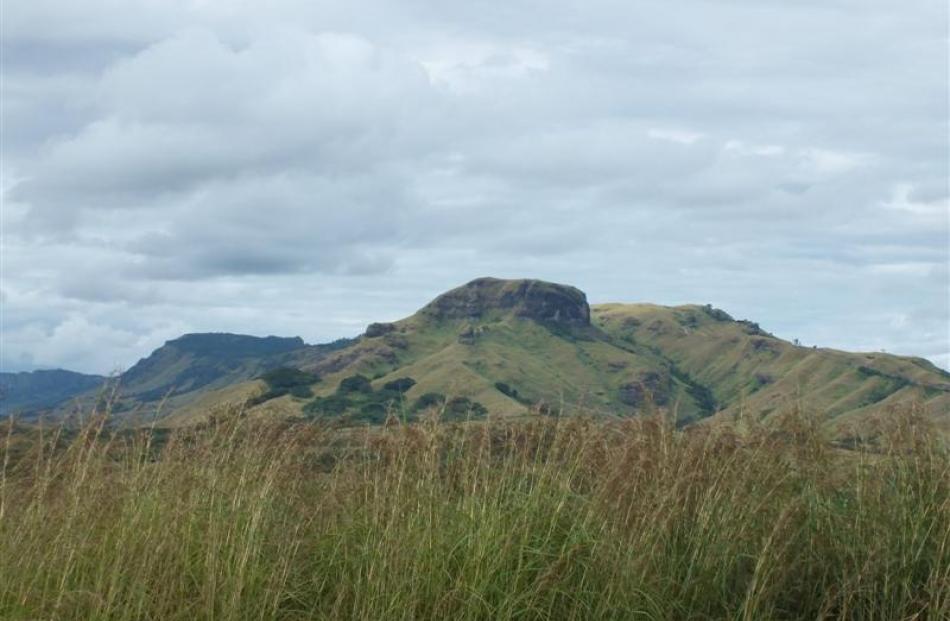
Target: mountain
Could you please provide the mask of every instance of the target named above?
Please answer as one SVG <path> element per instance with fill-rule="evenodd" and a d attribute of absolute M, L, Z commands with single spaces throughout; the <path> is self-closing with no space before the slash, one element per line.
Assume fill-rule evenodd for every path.
<path fill-rule="evenodd" d="M 11 373 L 7 372 L 0 373 L 0 416 L 32 412 L 52 408 L 73 397 L 101 387 L 107 379 L 103 376 L 82 374 L 61 369 Z"/>
<path fill-rule="evenodd" d="M 654 407 L 674 412 L 679 424 L 749 412 L 768 417 L 792 406 L 796 399 L 840 424 L 886 411 L 890 406 L 918 400 L 944 420 L 950 410 L 950 376 L 925 360 L 882 354 L 858 354 L 797 346 L 771 335 L 752 322 L 735 320 L 723 311 L 707 306 L 666 307 L 643 304 L 608 304 L 589 307 L 584 293 L 573 287 L 534 280 L 505 280 L 481 278 L 441 295 L 413 315 L 397 322 L 371 324 L 363 335 L 348 346 L 314 360 L 299 358 L 299 369 L 321 380 L 277 395 L 262 381 L 235 385 L 195 403 L 198 407 L 177 418 L 179 422 L 192 419 L 213 404 L 252 398 L 254 411 L 279 415 L 346 416 L 358 421 L 379 421 L 395 402 L 412 412 L 417 404 L 443 403 L 455 398 L 471 411 L 511 417 L 549 410 L 630 415 Z"/>
<path fill-rule="evenodd" d="M 666 307 L 649 304 L 603 304 L 593 308 L 593 322 L 601 329 L 616 339 L 648 348 L 674 365 L 678 372 L 707 388 L 717 404 L 720 418 L 736 416 L 743 412 L 763 419 L 776 415 L 795 402 L 828 418 L 834 427 L 843 429 L 853 423 L 859 425 L 873 415 L 886 414 L 892 406 L 916 402 L 943 424 L 950 423 L 950 374 L 923 359 L 878 353 L 853 353 L 825 348 L 799 346 L 776 337 L 750 321 L 734 319 L 723 311 L 709 306 L 693 305 Z"/>
<path fill-rule="evenodd" d="M 223 333 L 201 334 L 188 334 L 167 342 L 145 359 L 141 360 L 120 376 L 121 391 L 123 395 L 147 402 L 189 393 L 202 389 L 209 390 L 255 377 L 271 366 L 277 365 L 285 354 L 305 348 L 302 338 L 260 337 Z"/>
<path fill-rule="evenodd" d="M 843 430 L 889 412 L 891 407 L 916 402 L 950 430 L 950 375 L 923 359 L 876 353 L 852 353 L 822 348 L 802 347 L 775 337 L 751 321 L 737 320 L 710 305 L 667 307 L 648 304 L 588 304 L 585 294 L 574 287 L 542 281 L 481 278 L 440 295 L 412 315 L 396 322 L 370 324 L 362 336 L 325 345 L 307 345 L 299 338 L 259 337 L 229 334 L 190 334 L 171 340 L 117 378 L 119 398 L 112 409 L 132 423 L 161 416 L 168 425 L 191 424 L 226 404 L 240 404 L 255 415 L 345 419 L 354 422 L 382 422 L 393 409 L 410 418 L 436 404 L 449 417 L 520 416 L 543 413 L 631 415 L 654 409 L 669 411 L 681 425 L 741 416 L 769 418 L 798 405 L 824 415 L 832 428 Z M 60 414 L 72 407 L 89 409 L 100 397 L 101 377 L 79 394 L 65 382 L 48 389 L 48 404 L 58 402 Z"/>
<path fill-rule="evenodd" d="M 203 397 L 223 388 L 247 382 L 274 368 L 299 365 L 303 361 L 319 360 L 323 354 L 345 345 L 348 341 L 325 345 L 308 345 L 299 337 L 261 337 L 224 333 L 185 334 L 169 341 L 110 382 L 110 390 L 105 394 L 116 394 L 111 410 L 132 419 L 146 419 L 176 411 Z M 55 413 L 61 415 L 76 411 L 87 411 L 104 396 L 101 389 L 76 395 L 72 401 L 61 405 Z"/>

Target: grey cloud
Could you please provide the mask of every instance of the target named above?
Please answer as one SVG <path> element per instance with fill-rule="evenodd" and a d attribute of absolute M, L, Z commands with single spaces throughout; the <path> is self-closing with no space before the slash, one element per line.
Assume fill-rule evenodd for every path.
<path fill-rule="evenodd" d="M 541 277 L 579 285 L 596 301 L 711 302 L 809 343 L 880 348 L 950 362 L 948 276 L 946 7 L 927 1 L 739 2 L 562 2 L 429 3 L 276 1 L 268 5 L 97 0 L 75 4 L 35 0 L 6 7 L 4 18 L 4 366 L 57 365 L 104 372 L 128 363 L 178 332 L 199 329 L 298 334 L 314 342 L 358 332 L 366 321 L 403 316 L 443 289 L 480 275 Z"/>

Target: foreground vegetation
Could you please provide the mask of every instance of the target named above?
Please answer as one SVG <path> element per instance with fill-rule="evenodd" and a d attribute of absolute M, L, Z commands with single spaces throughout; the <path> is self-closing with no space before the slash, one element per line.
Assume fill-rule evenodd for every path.
<path fill-rule="evenodd" d="M 111 433 L 102 419 L 78 429 L 9 431 L 3 450 L 0 486 L 0 619 L 935 619 L 950 616 L 950 456 L 913 410 L 899 414 L 860 450 L 842 450 L 827 444 L 814 420 L 799 413 L 765 429 L 700 428 L 679 432 L 659 416 L 608 422 L 580 418 L 458 424 L 433 421 L 361 431 L 260 422 L 235 414 L 192 429 Z"/>

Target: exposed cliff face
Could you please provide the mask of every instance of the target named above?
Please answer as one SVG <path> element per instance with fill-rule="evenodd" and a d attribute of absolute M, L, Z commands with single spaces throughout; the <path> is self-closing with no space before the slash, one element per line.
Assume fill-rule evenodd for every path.
<path fill-rule="evenodd" d="M 570 327 L 585 327 L 590 325 L 590 309 L 584 293 L 573 287 L 534 280 L 505 280 L 490 278 L 479 278 L 438 297 L 421 310 L 421 314 L 437 320 L 466 320 L 481 319 L 494 313 L 508 314 L 542 323 Z"/>

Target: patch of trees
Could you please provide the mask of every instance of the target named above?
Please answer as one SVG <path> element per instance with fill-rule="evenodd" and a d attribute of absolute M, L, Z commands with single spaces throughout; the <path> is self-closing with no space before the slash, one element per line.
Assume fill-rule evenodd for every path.
<path fill-rule="evenodd" d="M 862 405 L 871 405 L 885 399 L 894 393 L 908 386 L 913 385 L 913 382 L 904 377 L 886 373 L 868 366 L 859 366 L 856 371 L 861 377 L 868 379 L 877 378 L 881 381 L 876 385 L 867 393 L 862 401 Z"/>
<path fill-rule="evenodd" d="M 703 312 L 716 321 L 733 321 L 733 319 L 726 311 L 714 307 L 710 304 L 706 304 L 702 306 Z"/>
<path fill-rule="evenodd" d="M 677 380 L 686 386 L 686 391 L 689 396 L 693 398 L 702 416 L 709 416 L 714 415 L 718 408 L 718 404 L 711 390 L 706 386 L 696 381 L 686 372 L 678 368 L 675 364 L 670 364 L 670 374 Z"/>
<path fill-rule="evenodd" d="M 484 405 L 478 402 L 465 397 L 455 397 L 446 403 L 442 416 L 443 420 L 450 421 L 461 421 L 479 418 L 484 418 L 488 412 Z"/>
<path fill-rule="evenodd" d="M 427 411 L 438 411 L 444 420 L 455 421 L 483 418 L 487 415 L 487 409 L 480 403 L 464 397 L 449 399 L 444 394 L 431 392 L 423 394 L 411 404 L 407 403 L 406 394 L 417 382 L 411 377 L 398 378 L 387 382 L 378 390 L 374 390 L 370 380 L 362 375 L 354 375 L 342 379 L 333 395 L 315 398 L 304 407 L 305 414 L 312 418 L 341 418 L 345 423 L 383 424 L 392 414 L 408 422 L 418 420 L 419 415 Z"/>
<path fill-rule="evenodd" d="M 747 334 L 755 336 L 774 336 L 761 328 L 758 323 L 748 320 L 738 320 L 737 323 L 741 325 L 744 332 Z"/>
<path fill-rule="evenodd" d="M 385 383 L 383 387 L 384 389 L 400 393 L 406 393 L 416 384 L 415 380 L 409 377 L 404 377 Z"/>
<path fill-rule="evenodd" d="M 499 381 L 494 384 L 494 386 L 498 391 L 512 399 L 524 405 L 536 405 L 532 400 L 519 393 L 517 389 L 504 382 Z"/>
<path fill-rule="evenodd" d="M 412 407 L 412 411 L 415 413 L 427 410 L 433 408 L 441 408 L 446 401 L 446 395 L 439 393 L 429 392 L 422 395 L 416 400 Z"/>
<path fill-rule="evenodd" d="M 512 388 L 508 383 L 498 381 L 494 384 L 495 388 L 500 392 L 505 395 L 513 399 L 518 399 L 519 397 L 517 389 Z"/>
<path fill-rule="evenodd" d="M 287 367 L 280 367 L 266 372 L 259 378 L 267 384 L 267 391 L 249 400 L 248 404 L 252 406 L 289 394 L 298 398 L 309 398 L 313 396 L 310 385 L 321 380 L 316 374 L 305 372 L 295 368 Z"/>
<path fill-rule="evenodd" d="M 304 407 L 304 413 L 313 417 L 333 417 L 346 415 L 354 422 L 362 422 L 378 424 L 385 422 L 388 415 L 402 400 L 404 393 L 385 387 L 378 391 L 373 389 L 370 379 L 360 374 L 356 374 L 341 380 L 334 394 L 326 397 L 317 397 Z"/>

